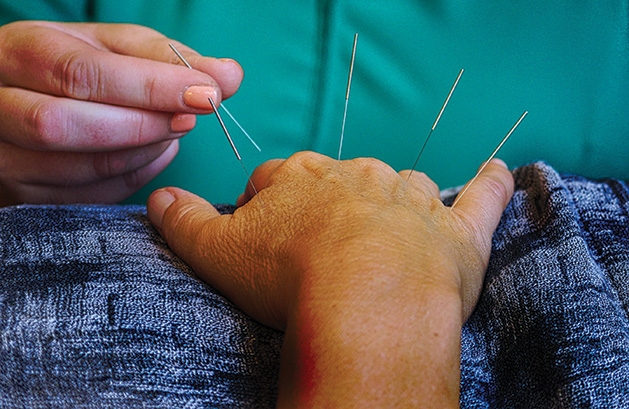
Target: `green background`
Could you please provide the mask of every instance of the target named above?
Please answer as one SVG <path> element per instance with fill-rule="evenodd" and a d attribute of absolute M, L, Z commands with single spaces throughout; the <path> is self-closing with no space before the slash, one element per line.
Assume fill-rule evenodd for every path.
<path fill-rule="evenodd" d="M 246 71 L 240 91 L 225 104 L 263 149 L 259 154 L 227 118 L 228 124 L 249 170 L 271 157 L 286 157 L 299 150 L 313 150 L 336 157 L 342 118 L 349 60 L 354 32 L 360 33 L 342 157 L 374 156 L 400 170 L 411 166 L 460 68 L 466 71 L 418 166 L 444 188 L 466 182 L 525 110 L 531 112 L 499 155 L 513 167 L 537 160 L 546 160 L 561 171 L 577 173 L 596 178 L 610 176 L 629 180 L 629 45 L 627 1 L 534 0 L 530 1 L 211 1 L 205 0 L 47 1 L 0 1 L 0 22 L 24 19 L 75 21 L 128 22 L 150 26 L 206 55 L 236 58 Z M 130 200 L 140 203 L 156 187 L 175 185 L 194 191 L 214 202 L 233 202 L 247 181 L 214 117 L 199 117 L 197 128 L 182 140 L 180 152 L 171 167 Z"/>

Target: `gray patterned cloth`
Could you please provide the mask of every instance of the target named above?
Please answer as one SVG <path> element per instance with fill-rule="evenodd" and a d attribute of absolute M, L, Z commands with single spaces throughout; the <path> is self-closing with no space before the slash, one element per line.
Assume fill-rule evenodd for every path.
<path fill-rule="evenodd" d="M 199 279 L 171 252 L 149 223 L 141 206 L 20 206 L 0 209 L 0 408 L 215 408 L 259 408 L 274 407 L 282 334 L 255 323 Z M 593 182 L 574 176 L 561 176 L 545 163 L 537 163 L 515 170 L 516 192 L 494 236 L 494 245 L 482 297 L 476 310 L 463 329 L 461 367 L 461 405 L 468 408 L 629 408 L 629 210 L 629 192 L 625 183 L 612 180 Z"/>
<path fill-rule="evenodd" d="M 629 192 L 625 183 L 613 180 L 595 182 L 574 176 L 561 177 L 547 165 L 539 163 L 515 171 L 516 191 L 494 236 L 492 253 L 481 300 L 472 316 L 463 329 L 462 344 L 462 406 L 472 408 L 629 408 L 629 319 L 627 315 L 629 298 Z"/>
<path fill-rule="evenodd" d="M 195 277 L 193 272 L 171 252 L 146 218 L 144 207 L 25 206 L 0 210 L 0 389 L 0 408 L 140 408 L 273 407 L 276 394 L 281 334 L 256 323 Z"/>

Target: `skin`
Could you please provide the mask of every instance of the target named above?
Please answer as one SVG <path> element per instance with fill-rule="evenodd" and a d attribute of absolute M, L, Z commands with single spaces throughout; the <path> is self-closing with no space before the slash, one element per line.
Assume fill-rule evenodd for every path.
<path fill-rule="evenodd" d="M 173 249 L 202 277 L 260 322 L 286 332 L 281 365 L 278 407 L 458 407 L 460 329 L 477 302 L 491 247 L 491 235 L 514 189 L 511 175 L 500 162 L 490 164 L 454 210 L 440 203 L 437 186 L 422 173 L 414 173 L 409 181 L 383 163 L 369 158 L 340 162 L 312 153 L 300 153 L 284 161 L 272 161 L 258 168 L 252 177 L 259 194 L 246 191 L 239 199 L 240 208 L 232 215 L 220 216 L 210 204 L 188 192 L 173 187 L 157 191 L 149 198 L 148 215 Z M 243 75 L 240 66 L 232 60 L 202 57 L 186 47 L 144 27 L 130 25 L 18 22 L 0 27 L 0 158 L 0 206 L 21 203 L 116 202 L 130 195 L 163 170 L 177 153 L 178 140 L 195 126 L 195 115 L 212 112 L 207 96 L 218 102 L 237 91 Z M 168 47 L 172 41 L 195 69 L 183 67 Z"/>
<path fill-rule="evenodd" d="M 158 189 L 148 200 L 148 215 L 171 247 L 204 279 L 259 322 L 286 332 L 281 361 L 278 407 L 417 407 L 436 408 L 458 407 L 459 386 L 460 330 L 478 300 L 490 252 L 492 234 L 513 192 L 513 179 L 502 161 L 491 162 L 454 209 L 444 206 L 439 199 L 439 189 L 426 175 L 415 172 L 407 183 L 408 172 L 397 173 L 385 164 L 373 159 L 338 161 L 307 151 L 283 161 L 271 161 L 258 168 L 251 177 L 259 193 L 245 192 L 238 202 L 242 205 L 233 215 L 219 215 L 211 205 L 195 195 L 176 188 Z"/>
<path fill-rule="evenodd" d="M 172 161 L 178 150 L 178 140 L 195 126 L 197 114 L 206 114 L 212 111 L 207 97 L 211 96 L 217 103 L 236 92 L 243 78 L 242 68 L 234 60 L 205 57 L 151 29 L 133 25 L 103 24 L 75 24 L 22 21 L 0 26 L 0 125 L 0 206 L 21 203 L 113 203 L 128 197 L 157 175 Z M 183 66 L 167 45 L 173 42 L 195 69 L 191 70 Z"/>

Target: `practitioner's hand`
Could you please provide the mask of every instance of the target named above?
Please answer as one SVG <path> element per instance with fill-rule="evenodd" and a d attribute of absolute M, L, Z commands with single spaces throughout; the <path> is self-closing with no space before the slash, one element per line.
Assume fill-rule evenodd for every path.
<path fill-rule="evenodd" d="M 511 195 L 513 184 L 510 172 L 499 162 L 490 164 L 454 209 L 441 205 L 438 187 L 423 174 L 414 173 L 407 184 L 405 172 L 398 174 L 380 161 L 365 159 L 339 162 L 313 153 L 300 153 L 285 161 L 271 161 L 258 168 L 251 177 L 260 193 L 241 197 L 242 206 L 232 215 L 220 216 L 206 201 L 184 191 L 170 187 L 153 193 L 148 204 L 149 216 L 169 244 L 198 274 L 261 323 L 286 331 L 281 373 L 279 406 L 327 404 L 331 407 L 392 407 L 396 405 L 435 407 L 457 406 L 458 400 L 460 329 L 477 302 L 490 252 L 492 234 Z"/>
<path fill-rule="evenodd" d="M 130 195 L 162 171 L 178 152 L 178 140 L 195 126 L 197 115 L 211 112 L 208 96 L 214 98 L 217 103 L 236 92 L 242 79 L 242 70 L 236 61 L 202 57 L 187 47 L 174 43 L 195 69 L 186 68 L 167 45 L 173 41 L 148 28 L 130 25 L 98 24 L 68 24 L 45 22 L 16 22 L 0 28 L 0 182 L 0 206 L 15 203 L 116 202 Z"/>

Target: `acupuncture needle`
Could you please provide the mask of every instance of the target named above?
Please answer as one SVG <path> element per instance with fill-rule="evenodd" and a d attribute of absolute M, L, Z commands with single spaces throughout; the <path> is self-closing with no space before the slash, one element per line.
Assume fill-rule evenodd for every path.
<path fill-rule="evenodd" d="M 220 106 L 228 115 L 231 119 L 238 127 L 241 131 L 249 140 L 254 147 L 261 153 L 261 149 L 258 145 L 248 133 L 235 118 L 229 111 L 223 102 Z M 189 63 L 172 43 L 169 43 L 169 46 L 172 50 L 187 68 L 193 69 Z"/>
<path fill-rule="evenodd" d="M 429 132 L 415 161 L 407 178 L 407 181 L 409 181 L 411 176 L 417 165 L 427 145 L 443 114 L 462 76 L 464 72 L 464 69 L 461 69 L 458 74 L 438 114 Z"/>
<path fill-rule="evenodd" d="M 344 137 L 346 121 L 348 108 L 348 104 L 353 74 L 356 50 L 358 37 L 358 33 L 355 33 L 354 36 L 350 62 L 348 78 L 345 97 L 345 102 L 342 123 L 340 139 L 338 155 L 338 160 L 340 160 L 343 146 Z"/>
<path fill-rule="evenodd" d="M 210 103 L 222 129 L 226 137 L 249 182 L 256 196 L 258 192 L 243 161 L 227 128 L 214 102 L 211 97 L 207 97 Z M 221 105 L 225 111 L 258 150 L 261 150 L 255 142 L 224 106 L 222 103 Z M 182 62 L 190 69 L 193 68 L 172 43 L 169 43 L 169 46 Z"/>
<path fill-rule="evenodd" d="M 258 192 L 254 184 L 246 167 L 245 166 L 241 156 L 238 151 L 228 130 L 212 98 L 208 97 L 210 103 L 221 127 L 232 149 L 244 172 L 248 179 L 248 181 L 257 196 Z"/>
<path fill-rule="evenodd" d="M 524 111 L 524 112 L 498 145 L 494 150 L 489 157 L 483 164 L 479 169 L 475 175 L 466 185 L 463 189 L 457 196 L 451 207 L 453 209 L 470 187 L 476 180 L 490 162 L 495 156 L 505 143 L 510 137 L 523 120 L 528 114 L 528 111 Z"/>

